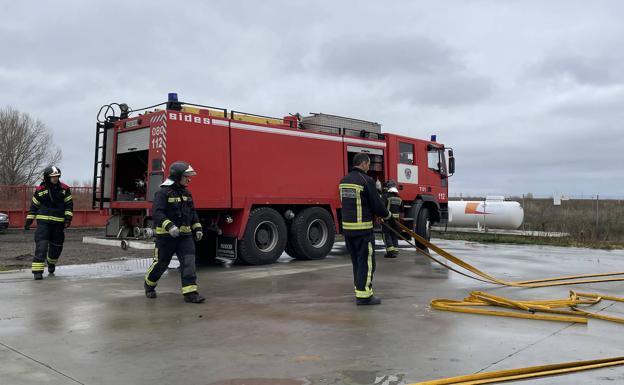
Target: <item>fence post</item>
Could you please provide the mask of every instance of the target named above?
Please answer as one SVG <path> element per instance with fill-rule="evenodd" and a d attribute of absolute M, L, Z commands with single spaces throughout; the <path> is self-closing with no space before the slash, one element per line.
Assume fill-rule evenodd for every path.
<path fill-rule="evenodd" d="M 27 192 L 26 194 L 27 189 L 26 186 L 21 186 L 22 192 L 22 216 L 21 220 L 25 221 L 27 209 L 26 207 L 27 205 Z"/>

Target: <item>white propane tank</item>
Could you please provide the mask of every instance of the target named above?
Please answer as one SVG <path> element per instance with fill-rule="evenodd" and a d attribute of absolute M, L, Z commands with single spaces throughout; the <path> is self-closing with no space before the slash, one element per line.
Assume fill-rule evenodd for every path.
<path fill-rule="evenodd" d="M 472 227 L 498 229 L 518 229 L 521 225 L 523 221 L 524 215 L 523 209 L 519 203 L 514 201 L 504 201 L 504 197 L 500 196 L 487 196 L 485 201 L 449 201 L 449 218 L 448 227 Z"/>

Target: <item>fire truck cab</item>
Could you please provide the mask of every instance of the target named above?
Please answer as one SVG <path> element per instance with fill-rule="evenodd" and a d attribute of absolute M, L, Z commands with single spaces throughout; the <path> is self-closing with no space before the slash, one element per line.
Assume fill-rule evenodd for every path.
<path fill-rule="evenodd" d="M 402 221 L 429 240 L 431 223 L 445 223 L 448 218 L 448 178 L 455 170 L 452 150 L 437 142 L 381 132 L 381 126 L 376 123 L 319 113 L 304 117 L 298 114 L 275 118 L 177 101 L 177 94 L 170 94 L 167 102 L 145 109 L 131 111 L 125 104 L 104 105 L 100 110 L 96 127 L 93 206 L 111 214 L 106 229 L 106 236 L 121 238 L 149 238 L 153 236 L 152 198 L 168 174 L 168 166 L 177 159 L 189 162 L 197 172 L 189 187 L 206 234 L 197 247 L 198 260 L 225 258 L 255 265 L 274 263 L 284 252 L 296 259 L 322 259 L 331 251 L 336 233 L 340 233 L 341 206 L 338 188 L 339 181 L 351 169 L 353 156 L 359 152 L 368 153 L 371 159 L 370 176 L 382 184 L 391 179 L 396 181 L 404 202 Z"/>

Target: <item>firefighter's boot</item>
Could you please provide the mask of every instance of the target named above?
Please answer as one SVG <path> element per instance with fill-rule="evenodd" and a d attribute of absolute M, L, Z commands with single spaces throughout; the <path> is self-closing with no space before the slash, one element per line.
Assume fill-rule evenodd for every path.
<path fill-rule="evenodd" d="M 388 252 L 384 255 L 384 258 L 396 258 L 397 256 L 396 252 L 390 251 Z"/>
<path fill-rule="evenodd" d="M 49 275 L 54 275 L 55 271 L 55 264 L 48 264 L 48 267 L 47 267 Z"/>
<path fill-rule="evenodd" d="M 42 280 L 43 278 L 43 273 L 41 272 L 34 272 L 33 274 L 34 280 Z"/>
<path fill-rule="evenodd" d="M 355 303 L 359 306 L 364 305 L 377 305 L 381 304 L 381 300 L 379 297 L 371 296 L 372 297 L 364 298 L 357 298 Z"/>
<path fill-rule="evenodd" d="M 203 303 L 206 299 L 197 292 L 192 292 L 190 293 L 184 294 L 184 301 L 188 303 Z"/>
<path fill-rule="evenodd" d="M 144 281 L 144 285 L 145 293 L 146 297 L 152 299 L 157 298 L 157 293 L 156 295 L 155 287 L 149 285 L 145 282 Z"/>

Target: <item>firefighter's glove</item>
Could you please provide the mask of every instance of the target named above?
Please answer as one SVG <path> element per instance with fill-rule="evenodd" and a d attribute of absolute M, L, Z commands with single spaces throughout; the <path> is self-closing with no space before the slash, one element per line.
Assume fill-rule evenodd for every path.
<path fill-rule="evenodd" d="M 64 228 L 69 228 L 71 224 L 71 219 L 67 218 L 64 221 Z"/>
<path fill-rule="evenodd" d="M 175 238 L 179 237 L 180 233 L 180 231 L 178 227 L 174 225 L 172 225 L 168 231 L 169 235 L 174 238 Z"/>
<path fill-rule="evenodd" d="M 195 232 L 195 239 L 197 242 L 201 241 L 201 240 L 203 236 L 203 232 L 200 230 L 199 230 Z"/>
<path fill-rule="evenodd" d="M 24 230 L 30 230 L 30 228 L 34 220 L 29 218 L 30 219 L 27 219 L 24 226 Z"/>

